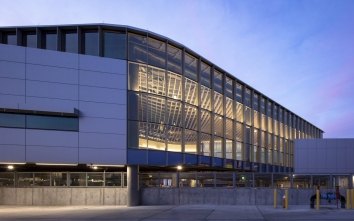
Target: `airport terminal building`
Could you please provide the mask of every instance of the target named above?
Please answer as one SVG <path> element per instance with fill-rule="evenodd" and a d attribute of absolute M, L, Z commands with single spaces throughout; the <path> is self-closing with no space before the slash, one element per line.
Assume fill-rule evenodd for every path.
<path fill-rule="evenodd" d="M 4 172 L 13 169 L 24 172 L 51 171 L 89 172 L 95 169 L 113 172 L 121 172 L 121 183 L 126 184 L 125 173 L 128 169 L 128 187 L 139 171 L 176 171 L 176 166 L 181 165 L 185 171 L 231 171 L 269 173 L 292 173 L 294 168 L 294 139 L 321 139 L 323 131 L 250 86 L 235 77 L 236 73 L 229 73 L 188 48 L 168 38 L 148 31 L 126 26 L 103 24 L 24 27 L 0 27 L 0 170 Z M 64 175 L 58 173 L 50 177 L 50 182 Z"/>

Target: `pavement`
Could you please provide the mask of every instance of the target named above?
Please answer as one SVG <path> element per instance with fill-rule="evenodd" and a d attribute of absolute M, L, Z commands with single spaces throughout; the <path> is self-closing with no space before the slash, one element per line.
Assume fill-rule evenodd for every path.
<path fill-rule="evenodd" d="M 288 210 L 280 208 L 275 209 L 270 206 L 227 206 L 205 205 L 185 205 L 181 206 L 140 206 L 136 207 L 116 206 L 67 206 L 63 207 L 57 206 L 48 207 L 42 206 L 0 206 L 0 220 L 19 221 L 64 221 L 62 220 L 72 221 L 76 220 L 81 221 L 87 220 L 91 221 L 96 220 L 108 221 L 112 220 L 119 221 L 213 221 L 249 220 L 256 221 L 293 221 L 298 220 L 305 221 L 329 221 L 350 220 L 354 221 L 354 210 L 338 209 L 331 207 L 323 207 L 318 210 L 310 209 L 309 206 L 290 206 Z"/>

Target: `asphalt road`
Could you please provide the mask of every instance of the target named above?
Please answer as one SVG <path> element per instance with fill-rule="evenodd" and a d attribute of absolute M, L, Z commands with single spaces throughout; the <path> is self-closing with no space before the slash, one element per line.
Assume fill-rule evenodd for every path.
<path fill-rule="evenodd" d="M 311 209 L 307 206 L 292 206 L 287 210 L 281 208 L 275 209 L 269 206 L 225 206 L 203 205 L 186 205 L 182 206 L 142 206 L 136 207 L 114 206 L 72 206 L 60 207 L 12 206 L 0 206 L 0 220 L 42 221 L 76 220 L 81 221 L 87 220 L 143 221 L 210 221 L 217 221 L 244 220 L 261 221 L 265 220 L 270 221 L 304 220 L 309 221 L 323 221 L 354 220 L 354 210 L 339 209 L 333 208 L 323 208 L 316 210 Z"/>

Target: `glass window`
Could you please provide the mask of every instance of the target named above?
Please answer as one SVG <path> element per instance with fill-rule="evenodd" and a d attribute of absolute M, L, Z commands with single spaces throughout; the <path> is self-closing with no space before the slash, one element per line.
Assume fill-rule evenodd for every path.
<path fill-rule="evenodd" d="M 28 47 L 37 48 L 37 36 L 35 31 L 31 31 L 29 32 L 23 32 L 23 46 Z"/>
<path fill-rule="evenodd" d="M 70 186 L 86 186 L 86 173 L 70 173 Z"/>
<path fill-rule="evenodd" d="M 188 153 L 196 154 L 197 152 L 197 133 L 196 131 L 188 130 L 186 128 L 185 133 L 185 152 Z"/>
<path fill-rule="evenodd" d="M 234 119 L 233 106 L 233 100 L 229 98 L 226 98 L 226 117 L 231 118 L 229 119 Z"/>
<path fill-rule="evenodd" d="M 240 142 L 236 142 L 236 160 L 243 160 L 243 152 L 242 143 Z"/>
<path fill-rule="evenodd" d="M 251 107 L 251 90 L 247 88 L 245 90 L 244 104 L 249 107 Z"/>
<path fill-rule="evenodd" d="M 260 118 L 259 117 L 259 113 L 257 111 L 253 111 L 253 123 L 255 128 L 260 128 L 260 123 L 259 122 Z"/>
<path fill-rule="evenodd" d="M 225 152 L 225 158 L 228 159 L 233 159 L 233 141 L 231 140 L 226 139 Z"/>
<path fill-rule="evenodd" d="M 139 127 L 139 122 L 137 121 L 128 121 L 128 130 L 127 132 L 128 148 L 138 148 L 139 146 L 139 135 L 138 131 Z"/>
<path fill-rule="evenodd" d="M 239 83 L 236 82 L 235 85 L 235 97 L 237 101 L 242 102 L 243 102 L 243 86 Z"/>
<path fill-rule="evenodd" d="M 171 72 L 168 72 L 167 77 L 167 96 L 174 99 L 182 100 L 182 76 Z"/>
<path fill-rule="evenodd" d="M 129 63 L 128 88 L 130 90 L 147 92 L 147 68 L 145 65 L 141 65 L 133 63 Z"/>
<path fill-rule="evenodd" d="M 148 95 L 148 101 L 147 108 L 148 120 L 149 122 L 153 122 L 163 124 L 165 123 L 165 111 L 166 107 L 165 98 L 163 97 L 151 95 Z"/>
<path fill-rule="evenodd" d="M 187 78 L 185 78 L 185 91 L 184 89 L 185 95 L 185 100 L 186 102 L 197 106 L 198 104 L 198 86 L 196 82 L 191 80 Z"/>
<path fill-rule="evenodd" d="M 148 69 L 147 78 L 148 76 L 148 92 L 151 93 L 160 95 L 165 96 L 166 94 L 166 82 L 165 71 L 161 69 L 154 68 L 149 66 Z"/>
<path fill-rule="evenodd" d="M 201 131 L 207 133 L 211 134 L 211 113 L 209 111 L 201 110 Z"/>
<path fill-rule="evenodd" d="M 201 86 L 201 107 L 210 111 L 211 111 L 211 89 L 208 88 L 202 85 Z"/>
<path fill-rule="evenodd" d="M 238 122 L 236 122 L 236 140 L 241 141 L 245 140 L 244 139 L 244 133 L 243 124 Z"/>
<path fill-rule="evenodd" d="M 262 130 L 266 131 L 267 129 L 266 125 L 267 117 L 263 114 L 261 114 L 261 126 Z"/>
<path fill-rule="evenodd" d="M 223 107 L 223 95 L 219 93 L 215 92 L 214 93 L 214 112 L 218 114 L 222 115 L 224 114 Z"/>
<path fill-rule="evenodd" d="M 99 54 L 99 43 L 98 34 L 97 30 L 86 30 L 84 31 L 83 32 L 83 54 L 90 55 L 98 56 Z"/>
<path fill-rule="evenodd" d="M 44 49 L 53 50 L 57 50 L 57 35 L 56 31 L 44 31 L 42 35 L 42 48 Z"/>
<path fill-rule="evenodd" d="M 0 113 L 0 127 L 8 127 L 21 128 L 25 128 L 25 115 L 15 114 L 4 113 Z"/>
<path fill-rule="evenodd" d="M 63 31 L 63 46 L 62 50 L 66 52 L 75 53 L 79 52 L 78 51 L 78 38 L 76 30 L 65 30 L 67 31 Z"/>
<path fill-rule="evenodd" d="M 223 120 L 222 116 L 218 115 L 215 115 L 214 118 L 214 134 L 218 136 L 223 136 Z"/>
<path fill-rule="evenodd" d="M 32 185 L 37 186 L 50 186 L 50 173 L 34 173 L 33 179 L 34 177 L 34 184 Z"/>
<path fill-rule="evenodd" d="M 167 45 L 167 70 L 181 74 L 182 74 L 182 50 L 171 45 Z"/>
<path fill-rule="evenodd" d="M 253 131 L 253 144 L 257 146 L 259 145 L 259 130 L 255 129 Z"/>
<path fill-rule="evenodd" d="M 122 174 L 118 172 L 113 173 L 109 172 L 106 172 L 105 175 L 105 186 L 116 186 L 121 187 L 122 185 Z"/>
<path fill-rule="evenodd" d="M 147 143 L 147 137 L 148 139 L 147 133 L 149 130 L 148 128 L 148 124 L 143 122 L 139 122 L 139 148 L 147 148 L 148 144 Z"/>
<path fill-rule="evenodd" d="M 244 121 L 244 117 L 243 106 L 241 103 L 236 102 L 236 120 L 240 122 L 243 122 Z"/>
<path fill-rule="evenodd" d="M 78 131 L 79 127 L 79 123 L 78 118 L 64 117 L 47 116 L 31 115 L 27 115 L 26 120 L 26 124 L 27 128 L 36 129 L 45 129 L 54 130 L 73 131 Z"/>
<path fill-rule="evenodd" d="M 225 95 L 228 97 L 233 98 L 233 80 L 231 78 L 227 77 L 225 79 Z"/>
<path fill-rule="evenodd" d="M 213 156 L 216 157 L 223 158 L 223 141 L 221 137 L 219 137 L 215 136 L 214 139 L 214 152 Z"/>
<path fill-rule="evenodd" d="M 3 36 L 3 40 L 4 44 L 15 45 L 17 45 L 17 37 L 16 32 L 6 32 L 8 33 L 4 33 Z"/>
<path fill-rule="evenodd" d="M 185 72 L 185 76 L 193 80 L 197 81 L 197 66 L 198 62 L 197 58 L 187 53 L 185 53 L 185 64 L 184 68 Z"/>
<path fill-rule="evenodd" d="M 201 142 L 200 145 L 200 154 L 206 156 L 210 156 L 211 151 L 210 150 L 211 136 L 208 134 L 201 133 L 200 142 Z"/>
<path fill-rule="evenodd" d="M 211 86 L 211 70 L 210 66 L 206 64 L 203 61 L 201 64 L 201 79 L 200 77 L 201 84 L 206 86 L 210 88 Z"/>
<path fill-rule="evenodd" d="M 33 173 L 17 173 L 17 187 L 26 187 L 33 186 Z"/>
<path fill-rule="evenodd" d="M 198 112 L 197 107 L 191 105 L 187 105 L 186 103 L 185 108 L 185 112 L 184 110 L 185 118 L 185 127 L 189 129 L 197 130 L 198 115 L 197 114 Z"/>
<path fill-rule="evenodd" d="M 150 107 L 149 99 L 147 94 L 139 94 L 138 103 L 138 119 L 141 121 L 147 121 L 147 115 L 148 111 L 151 112 L 151 110 L 150 109 L 154 107 Z"/>
<path fill-rule="evenodd" d="M 148 129 L 148 147 L 149 149 L 153 149 L 165 151 L 166 149 L 166 135 L 165 130 L 166 132 L 166 126 L 162 124 L 149 124 Z M 170 128 L 168 132 L 169 134 L 170 132 Z"/>
<path fill-rule="evenodd" d="M 234 139 L 233 134 L 233 121 L 229 119 L 226 119 L 226 126 L 225 137 L 229 139 Z"/>
<path fill-rule="evenodd" d="M 165 68 L 166 54 L 166 43 L 149 37 L 148 40 L 148 64 L 158 67 L 163 68 Z"/>
<path fill-rule="evenodd" d="M 103 36 L 103 56 L 106 57 L 120 59 L 126 59 L 126 34 L 117 32 L 109 31 L 104 31 Z"/>
<path fill-rule="evenodd" d="M 11 172 L 7 173 L 5 172 L 1 172 L 0 175 L 0 187 L 14 187 L 15 177 L 15 173 Z"/>
<path fill-rule="evenodd" d="M 253 109 L 258 111 L 259 107 L 258 102 L 259 98 L 258 100 L 259 96 L 259 95 L 255 93 L 253 95 Z"/>
<path fill-rule="evenodd" d="M 147 63 L 147 38 L 144 36 L 139 35 L 130 33 L 128 35 L 128 48 L 129 46 L 128 52 L 129 56 L 129 60 L 134 61 L 145 63 Z"/>
<path fill-rule="evenodd" d="M 265 99 L 262 97 L 260 100 L 260 110 L 262 114 L 265 114 L 265 108 L 266 110 L 265 103 Z"/>
<path fill-rule="evenodd" d="M 170 151 L 177 152 L 181 152 L 182 150 L 182 128 L 170 126 L 168 126 L 167 135 L 167 150 Z"/>
<path fill-rule="evenodd" d="M 223 82 L 222 84 L 223 80 L 222 81 L 223 76 L 222 73 L 218 72 L 220 71 L 214 70 L 214 83 L 213 81 L 214 86 L 214 90 L 218 92 L 223 93 Z"/>
<path fill-rule="evenodd" d="M 168 119 L 167 117 L 168 124 L 175 126 L 182 126 L 182 106 L 181 102 L 170 99 L 167 99 L 167 109 Z"/>
<path fill-rule="evenodd" d="M 87 185 L 90 186 L 104 186 L 104 180 L 103 173 L 88 173 L 87 176 Z"/>
<path fill-rule="evenodd" d="M 251 108 L 247 107 L 245 107 L 245 114 L 244 112 L 245 116 L 245 123 L 248 125 L 252 125 L 251 112 Z"/>
<path fill-rule="evenodd" d="M 66 175 L 69 175 L 65 172 L 61 173 L 63 172 L 53 172 L 55 173 L 51 173 L 51 186 L 67 186 L 67 180 L 68 176 Z"/>

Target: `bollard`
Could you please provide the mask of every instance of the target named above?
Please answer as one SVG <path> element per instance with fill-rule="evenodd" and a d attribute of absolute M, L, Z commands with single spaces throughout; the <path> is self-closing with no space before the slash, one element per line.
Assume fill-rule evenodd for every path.
<path fill-rule="evenodd" d="M 348 189 L 346 191 L 346 207 L 347 209 L 351 209 L 351 191 L 352 190 Z"/>
<path fill-rule="evenodd" d="M 288 209 L 288 200 L 289 202 L 288 198 L 289 200 L 288 195 L 288 189 L 286 189 L 285 192 L 285 208 Z"/>
<path fill-rule="evenodd" d="M 316 191 L 316 210 L 319 210 L 320 200 L 320 191 L 318 188 Z"/>
<path fill-rule="evenodd" d="M 350 199 L 351 203 L 351 208 L 354 209 L 354 189 L 351 189 L 351 201 Z"/>
<path fill-rule="evenodd" d="M 274 202 L 273 200 L 274 204 L 274 208 L 277 208 L 277 189 L 274 189 L 273 196 Z"/>

